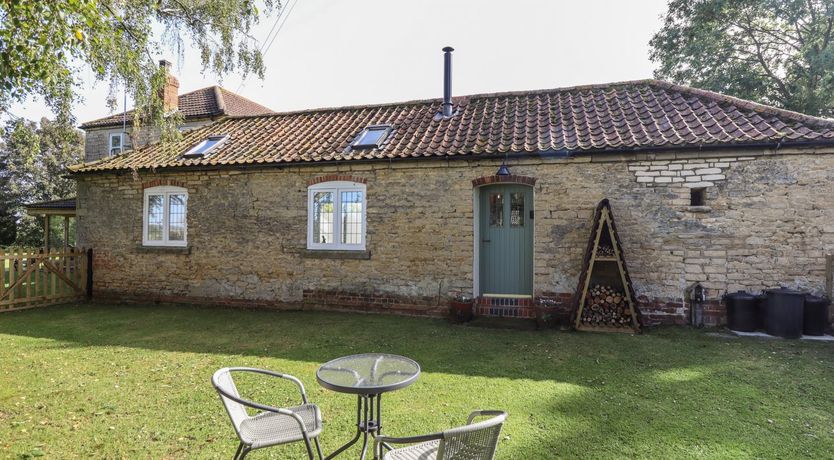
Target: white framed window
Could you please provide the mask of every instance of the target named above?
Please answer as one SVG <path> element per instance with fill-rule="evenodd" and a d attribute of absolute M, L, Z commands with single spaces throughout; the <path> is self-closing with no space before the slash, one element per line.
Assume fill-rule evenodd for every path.
<path fill-rule="evenodd" d="M 360 183 L 344 181 L 335 181 L 316 184 L 308 187 L 308 230 L 307 249 L 340 250 L 365 250 L 366 218 L 366 186 Z"/>
<path fill-rule="evenodd" d="M 144 194 L 143 219 L 143 246 L 187 246 L 187 202 L 188 196 L 186 188 L 172 186 L 159 186 L 145 189 Z"/>
<path fill-rule="evenodd" d="M 121 153 L 124 149 L 124 133 L 111 133 L 109 136 L 109 155 L 116 155 Z"/>

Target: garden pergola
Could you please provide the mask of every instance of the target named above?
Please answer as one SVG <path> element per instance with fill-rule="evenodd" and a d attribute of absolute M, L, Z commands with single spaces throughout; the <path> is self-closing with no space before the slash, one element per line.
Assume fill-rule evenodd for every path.
<path fill-rule="evenodd" d="M 28 204 L 26 207 L 27 213 L 33 216 L 38 216 L 44 218 L 44 236 L 45 250 L 49 253 L 51 240 L 50 236 L 52 218 L 63 219 L 63 243 L 64 249 L 75 244 L 70 242 L 70 219 L 76 217 L 76 197 L 70 198 L 66 198 L 35 203 Z"/>

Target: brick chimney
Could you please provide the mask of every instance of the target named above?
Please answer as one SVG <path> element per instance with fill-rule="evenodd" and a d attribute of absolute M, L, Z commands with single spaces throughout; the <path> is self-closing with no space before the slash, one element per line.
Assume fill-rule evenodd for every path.
<path fill-rule="evenodd" d="M 179 83 L 178 79 L 171 74 L 170 71 L 172 64 L 166 60 L 160 60 L 159 64 L 161 68 L 165 69 L 166 77 L 166 81 L 160 95 L 163 103 L 163 108 L 165 112 L 170 112 L 178 110 L 178 95 Z"/>

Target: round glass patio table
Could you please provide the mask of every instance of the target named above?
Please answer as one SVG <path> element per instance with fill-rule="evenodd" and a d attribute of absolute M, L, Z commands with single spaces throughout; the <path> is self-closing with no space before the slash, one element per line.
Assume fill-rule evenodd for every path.
<path fill-rule="evenodd" d="M 353 439 L 325 458 L 330 459 L 340 454 L 358 441 L 360 437 L 364 437 L 360 459 L 364 459 L 367 451 L 369 433 L 373 438 L 381 433 L 381 397 L 383 393 L 407 387 L 416 381 L 420 373 L 420 365 L 410 358 L 397 355 L 380 353 L 368 353 L 341 357 L 328 362 L 317 369 L 316 378 L 320 385 L 333 391 L 357 395 L 357 432 Z"/>

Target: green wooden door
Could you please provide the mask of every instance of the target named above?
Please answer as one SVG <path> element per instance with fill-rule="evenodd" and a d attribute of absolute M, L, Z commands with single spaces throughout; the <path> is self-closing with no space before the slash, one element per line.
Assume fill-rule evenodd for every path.
<path fill-rule="evenodd" d="M 520 185 L 495 185 L 483 187 L 480 191 L 480 206 L 479 210 L 480 240 L 479 264 L 480 290 L 482 295 L 532 295 L 533 253 L 533 195 L 532 188 Z"/>

